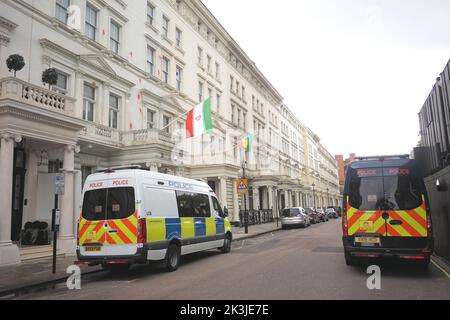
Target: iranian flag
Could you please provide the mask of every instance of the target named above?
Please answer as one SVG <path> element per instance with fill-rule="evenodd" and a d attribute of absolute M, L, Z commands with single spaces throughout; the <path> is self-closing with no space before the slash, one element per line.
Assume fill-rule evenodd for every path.
<path fill-rule="evenodd" d="M 186 134 L 188 138 L 199 136 L 210 132 L 213 128 L 212 124 L 211 107 L 211 99 L 209 98 L 202 103 L 198 105 L 192 110 L 188 114 L 186 125 Z"/>

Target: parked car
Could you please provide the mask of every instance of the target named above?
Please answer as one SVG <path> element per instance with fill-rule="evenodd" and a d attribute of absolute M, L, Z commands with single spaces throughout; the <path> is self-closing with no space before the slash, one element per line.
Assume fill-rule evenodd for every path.
<path fill-rule="evenodd" d="M 284 229 L 288 227 L 299 226 L 306 228 L 306 227 L 310 226 L 310 219 L 308 215 L 306 213 L 304 208 L 298 207 L 294 207 L 296 208 L 287 208 L 282 211 L 281 222 L 282 229 Z"/>
<path fill-rule="evenodd" d="M 317 208 L 316 211 L 321 221 L 324 222 L 328 221 L 328 216 L 324 209 L 322 208 Z"/>
<path fill-rule="evenodd" d="M 329 218 L 337 219 L 338 218 L 338 214 L 334 208 L 332 207 L 330 207 L 326 209 L 326 213 L 327 213 Z"/>
<path fill-rule="evenodd" d="M 337 217 L 341 217 L 342 215 L 342 211 L 341 207 L 337 206 L 331 206 L 327 207 L 330 208 L 334 209 L 337 215 Z"/>
<path fill-rule="evenodd" d="M 336 206 L 335 209 L 338 214 L 339 217 L 342 217 L 342 208 L 340 206 Z"/>
<path fill-rule="evenodd" d="M 319 216 L 314 209 L 315 208 L 305 208 L 306 213 L 310 218 L 311 223 L 313 224 L 320 223 L 320 218 Z"/>

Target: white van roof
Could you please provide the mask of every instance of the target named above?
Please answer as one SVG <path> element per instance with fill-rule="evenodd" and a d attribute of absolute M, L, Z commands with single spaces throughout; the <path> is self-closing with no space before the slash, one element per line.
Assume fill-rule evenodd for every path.
<path fill-rule="evenodd" d="M 190 184 L 190 185 L 202 188 L 207 188 L 208 192 L 213 192 L 210 186 L 206 183 L 202 181 L 176 176 L 155 172 L 139 169 L 132 169 L 116 170 L 112 169 L 111 171 L 107 171 L 95 173 L 90 175 L 87 180 L 100 180 L 105 179 L 105 175 L 111 177 L 124 177 L 159 180 L 164 181 L 168 181 L 176 183 L 185 184 Z"/>

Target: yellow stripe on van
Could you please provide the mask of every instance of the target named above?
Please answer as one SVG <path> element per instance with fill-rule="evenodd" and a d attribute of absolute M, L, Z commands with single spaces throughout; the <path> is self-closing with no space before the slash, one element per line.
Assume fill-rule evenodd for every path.
<path fill-rule="evenodd" d="M 216 223 L 215 218 L 205 218 L 206 230 L 206 236 L 211 236 L 216 235 Z"/>
<path fill-rule="evenodd" d="M 194 238 L 195 236 L 195 222 L 194 218 L 182 218 L 180 219 L 181 223 L 181 231 L 182 235 L 181 235 L 183 240 L 186 239 Z"/>
<path fill-rule="evenodd" d="M 166 239 L 166 228 L 165 219 L 163 218 L 159 219 L 155 218 L 157 219 L 148 219 L 146 220 L 147 226 L 147 242 L 151 243 L 154 242 L 158 242 L 165 241 Z"/>

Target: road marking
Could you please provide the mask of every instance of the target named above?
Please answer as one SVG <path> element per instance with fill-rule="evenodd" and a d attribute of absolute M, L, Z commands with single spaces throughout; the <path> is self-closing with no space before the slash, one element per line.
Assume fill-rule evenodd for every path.
<path fill-rule="evenodd" d="M 450 279 L 450 274 L 436 263 L 432 258 L 431 261 L 431 262 L 440 270 L 445 274 L 448 279 Z"/>

